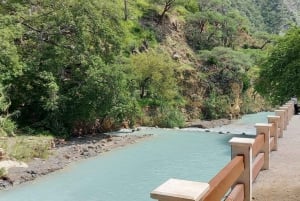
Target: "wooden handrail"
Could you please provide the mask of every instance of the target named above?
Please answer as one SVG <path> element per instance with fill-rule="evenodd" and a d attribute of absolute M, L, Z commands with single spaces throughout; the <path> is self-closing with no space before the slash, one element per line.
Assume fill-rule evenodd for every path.
<path fill-rule="evenodd" d="M 263 133 L 262 133 L 258 135 L 257 135 L 255 139 L 255 141 L 252 148 L 252 153 L 253 157 L 257 157 L 256 156 L 261 150 L 265 142 L 264 139 L 265 137 Z"/>
<path fill-rule="evenodd" d="M 221 200 L 232 185 L 233 185 L 243 172 L 245 168 L 244 165 L 244 156 L 237 156 L 231 160 L 209 183 L 210 187 L 210 189 L 206 194 L 203 199 L 203 201 L 212 201 Z"/>
<path fill-rule="evenodd" d="M 272 125 L 270 129 L 270 136 L 273 137 L 275 136 L 275 133 L 277 128 L 275 128 L 275 123 L 271 123 Z"/>
<path fill-rule="evenodd" d="M 276 116 L 268 116 L 268 123 L 259 123 L 255 124 L 257 135 L 255 139 L 251 138 L 242 138 L 234 137 L 229 142 L 231 145 L 231 152 L 232 160 L 208 183 L 198 182 L 182 181 L 172 183 L 168 181 L 159 187 L 159 193 L 155 193 L 161 197 L 151 197 L 160 200 L 168 201 L 187 200 L 185 195 L 194 195 L 193 199 L 188 199 L 189 200 L 216 201 L 220 200 L 231 201 L 250 201 L 252 198 L 252 183 L 258 175 L 261 169 L 265 170 L 269 169 L 270 151 L 277 150 L 277 138 L 280 134 L 281 138 L 283 129 L 286 129 L 288 107 L 281 107 L 280 110 L 275 110 Z M 186 186 L 186 182 L 188 182 L 192 189 L 191 191 L 182 190 L 176 191 L 181 188 L 182 185 Z M 230 188 L 232 188 L 231 192 L 228 194 Z M 174 195 L 174 191 L 179 194 Z M 195 195 L 198 199 L 194 199 Z M 164 199 L 158 199 L 162 197 Z"/>
<path fill-rule="evenodd" d="M 252 181 L 254 182 L 259 173 L 263 166 L 264 162 L 264 153 L 259 153 L 256 157 L 253 163 L 252 174 Z"/>
<path fill-rule="evenodd" d="M 237 184 L 226 198 L 225 201 L 244 201 L 244 185 L 242 184 Z"/>
<path fill-rule="evenodd" d="M 276 138 L 272 137 L 270 139 L 270 149 L 273 150 L 275 146 L 275 139 Z"/>

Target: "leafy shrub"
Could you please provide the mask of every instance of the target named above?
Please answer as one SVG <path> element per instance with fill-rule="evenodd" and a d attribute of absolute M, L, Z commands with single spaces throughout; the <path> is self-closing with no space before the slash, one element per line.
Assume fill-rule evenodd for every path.
<path fill-rule="evenodd" d="M 252 58 L 247 54 L 239 51 L 233 50 L 230 48 L 219 47 L 215 47 L 210 51 L 205 50 L 200 52 L 199 56 L 204 62 L 206 71 L 208 71 L 208 78 L 210 83 L 214 84 L 217 88 L 222 90 L 222 94 L 227 94 L 229 97 L 232 92 L 231 85 L 236 82 L 242 88 L 242 92 L 244 92 L 249 88 L 251 83 L 249 78 L 248 71 L 253 64 Z"/>
<path fill-rule="evenodd" d="M 180 127 L 184 127 L 185 123 L 185 121 L 184 117 L 182 113 L 174 109 L 171 109 L 165 112 L 160 114 L 156 120 L 158 121 L 157 124 L 160 127 L 169 128 Z"/>
<path fill-rule="evenodd" d="M 212 92 L 208 98 L 206 98 L 203 104 L 202 113 L 202 117 L 203 115 L 204 119 L 209 119 L 207 120 L 222 118 L 227 117 L 227 116 L 229 109 L 229 97 L 227 96 L 219 96 L 214 92 Z"/>
<path fill-rule="evenodd" d="M 5 92 L 5 88 L 3 87 L 1 83 L 0 84 L 0 136 L 9 136 L 13 135 L 16 128 L 16 124 L 9 118 L 13 115 L 8 113 L 8 109 L 10 105 L 10 103 L 11 102 L 7 101 L 7 97 Z"/>
<path fill-rule="evenodd" d="M 189 11 L 193 13 L 197 12 L 198 10 L 199 12 L 199 5 L 197 0 L 185 0 L 184 3 L 184 7 Z"/>
<path fill-rule="evenodd" d="M 16 131 L 16 126 L 15 122 L 14 122 L 11 120 L 7 118 L 2 118 L 0 115 L 0 136 L 10 136 L 14 135 L 15 129 Z"/>
<path fill-rule="evenodd" d="M 143 115 L 142 116 L 140 120 L 141 125 L 146 126 L 156 126 L 154 122 L 154 118 L 151 116 L 145 114 Z"/>

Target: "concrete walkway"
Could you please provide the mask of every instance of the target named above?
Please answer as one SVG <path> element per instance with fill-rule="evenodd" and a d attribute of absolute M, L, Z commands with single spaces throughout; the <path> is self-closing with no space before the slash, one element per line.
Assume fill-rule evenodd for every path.
<path fill-rule="evenodd" d="M 259 201 L 300 201 L 300 115 L 294 115 L 288 125 L 287 130 L 284 131 L 283 138 L 280 138 L 278 142 L 278 151 L 274 151 L 271 153 L 270 164 L 270 169 L 268 170 L 261 171 L 253 185 L 253 196 L 252 200 Z"/>

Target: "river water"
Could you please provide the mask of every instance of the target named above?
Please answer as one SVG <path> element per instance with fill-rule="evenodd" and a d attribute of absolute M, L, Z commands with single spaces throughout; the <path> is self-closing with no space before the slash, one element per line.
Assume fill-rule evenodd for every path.
<path fill-rule="evenodd" d="M 38 179 L 32 182 L 17 186 L 10 190 L 0 192 L 0 201 L 116 201 L 120 200 L 125 201 L 150 201 L 150 192 L 169 178 L 174 178 L 191 180 L 196 181 L 207 182 L 230 161 L 230 147 L 227 143 L 232 137 L 242 133 L 250 134 L 254 134 L 255 130 L 253 126 L 256 123 L 264 123 L 267 121 L 266 116 L 274 114 L 265 112 L 245 116 L 231 125 L 213 129 L 212 132 L 206 132 L 200 129 L 185 129 L 181 130 L 163 129 L 143 129 L 137 134 L 154 134 L 154 136 L 141 142 L 102 154 L 99 156 L 78 162 L 62 170 Z M 219 134 L 220 130 L 222 132 L 230 132 L 230 134 Z"/>

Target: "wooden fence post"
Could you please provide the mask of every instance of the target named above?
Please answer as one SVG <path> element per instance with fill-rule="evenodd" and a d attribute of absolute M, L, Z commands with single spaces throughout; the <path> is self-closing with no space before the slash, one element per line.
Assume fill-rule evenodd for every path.
<path fill-rule="evenodd" d="M 151 192 L 151 198 L 156 199 L 159 201 L 201 201 L 206 192 L 209 190 L 209 184 L 207 183 L 197 182 L 184 180 L 174 179 L 170 179 L 155 189 Z"/>
<path fill-rule="evenodd" d="M 280 117 L 279 124 L 278 122 L 279 132 L 279 138 L 283 137 L 284 123 L 284 110 L 275 110 L 275 115 Z"/>
<path fill-rule="evenodd" d="M 295 112 L 294 109 L 295 111 L 294 105 L 294 101 L 289 101 L 288 103 L 290 104 L 292 109 L 292 113 L 291 116 L 293 116 Z"/>
<path fill-rule="evenodd" d="M 238 155 L 243 155 L 244 157 L 245 170 L 236 182 L 236 184 L 244 184 L 245 189 L 244 190 L 245 195 L 244 196 L 244 201 L 251 201 L 252 199 L 252 146 L 255 140 L 256 139 L 246 138 L 241 138 L 233 137 L 229 142 L 231 145 L 231 157 L 233 158 Z"/>
<path fill-rule="evenodd" d="M 283 107 L 288 107 L 288 120 L 290 121 L 293 115 L 294 108 L 294 104 L 293 104 L 289 102 L 285 104 L 284 103 Z"/>
<path fill-rule="evenodd" d="M 283 127 L 285 131 L 287 129 L 288 121 L 288 107 L 282 107 L 284 106 L 278 108 L 281 110 L 284 110 L 284 127 Z"/>
<path fill-rule="evenodd" d="M 274 125 L 275 126 L 270 127 L 272 128 L 270 133 L 270 137 L 274 137 L 274 147 L 270 148 L 273 150 L 278 150 L 278 135 L 279 135 L 278 131 L 278 127 L 280 119 L 280 116 L 268 116 L 268 123 L 270 123 Z"/>
<path fill-rule="evenodd" d="M 272 125 L 270 124 L 257 123 L 256 125 L 255 123 L 256 130 L 256 134 L 258 135 L 263 133 L 265 137 L 264 140 L 264 145 L 262 149 L 262 152 L 264 152 L 264 164 L 262 168 L 266 170 L 269 169 L 270 159 L 270 129 Z"/>

